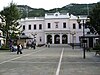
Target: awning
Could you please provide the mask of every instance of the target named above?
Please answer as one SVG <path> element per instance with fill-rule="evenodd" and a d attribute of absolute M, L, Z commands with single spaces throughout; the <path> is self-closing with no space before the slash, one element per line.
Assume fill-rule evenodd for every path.
<path fill-rule="evenodd" d="M 83 36 L 80 36 L 80 38 L 100 38 L 100 36 L 98 35 L 87 35 Z"/>
<path fill-rule="evenodd" d="M 25 35 L 20 35 L 19 38 L 22 39 L 34 39 L 30 37 Z"/>

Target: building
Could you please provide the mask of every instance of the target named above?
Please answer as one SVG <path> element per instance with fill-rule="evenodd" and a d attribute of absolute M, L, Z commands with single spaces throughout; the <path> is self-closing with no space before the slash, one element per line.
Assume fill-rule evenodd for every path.
<path fill-rule="evenodd" d="M 23 19 L 19 20 L 20 25 L 22 25 L 21 30 L 24 30 L 23 33 L 28 36 L 34 38 L 30 40 L 36 40 L 36 44 L 38 45 L 39 44 L 44 44 L 48 43 L 53 44 L 69 44 L 73 43 L 78 44 L 80 43 L 79 37 L 83 35 L 83 28 L 82 23 L 80 24 L 77 23 L 77 16 L 71 15 L 73 14 L 65 13 L 61 13 L 58 12 L 54 13 L 47 13 L 46 12 L 45 17 L 34 17 L 28 18 L 30 17 Z M 85 34 L 88 34 L 86 33 L 90 30 L 89 29 L 85 27 Z M 80 19 L 86 20 L 86 17 L 81 17 L 80 15 Z M 28 38 L 27 43 L 29 40 Z"/>
<path fill-rule="evenodd" d="M 1 27 L 3 23 L 2 21 L 1 14 L 0 17 L 0 49 L 1 47 L 5 42 L 5 39 L 3 35 L 3 33 Z"/>

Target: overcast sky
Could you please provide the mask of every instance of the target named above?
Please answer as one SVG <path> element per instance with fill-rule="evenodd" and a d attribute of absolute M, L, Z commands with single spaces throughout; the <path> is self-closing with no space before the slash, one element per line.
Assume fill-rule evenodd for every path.
<path fill-rule="evenodd" d="M 50 9 L 62 7 L 71 3 L 77 3 L 81 4 L 86 3 L 86 4 L 91 3 L 96 3 L 100 1 L 100 0 L 0 0 L 0 10 L 1 10 L 5 7 L 9 5 L 9 3 L 13 2 L 12 1 L 18 5 L 27 5 L 32 7 L 33 8 L 43 8 L 47 10 Z"/>

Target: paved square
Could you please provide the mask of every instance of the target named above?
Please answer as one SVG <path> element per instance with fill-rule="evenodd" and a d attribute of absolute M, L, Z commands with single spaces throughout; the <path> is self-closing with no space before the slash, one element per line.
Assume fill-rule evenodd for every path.
<path fill-rule="evenodd" d="M 74 49 L 74 50 L 70 48 L 64 47 L 52 47 L 50 48 L 40 47 L 35 49 L 25 49 L 23 50 L 23 54 L 19 55 L 16 54 L 16 52 L 0 52 L 0 75 L 100 75 L 100 56 L 95 56 L 94 53 L 90 52 L 86 52 L 86 59 L 83 59 L 83 54 L 82 56 L 83 52 L 82 49 Z"/>

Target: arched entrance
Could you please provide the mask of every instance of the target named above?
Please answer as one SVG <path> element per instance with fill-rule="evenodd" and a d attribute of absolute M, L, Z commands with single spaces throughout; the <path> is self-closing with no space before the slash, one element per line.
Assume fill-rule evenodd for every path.
<path fill-rule="evenodd" d="M 63 35 L 62 36 L 62 44 L 67 44 L 68 42 L 68 40 L 66 39 L 68 39 L 66 34 L 65 34 Z"/>
<path fill-rule="evenodd" d="M 59 35 L 55 35 L 54 38 L 54 43 L 56 44 L 60 44 L 60 36 Z"/>
<path fill-rule="evenodd" d="M 52 43 L 52 36 L 51 35 L 47 35 L 47 43 L 53 44 Z"/>

